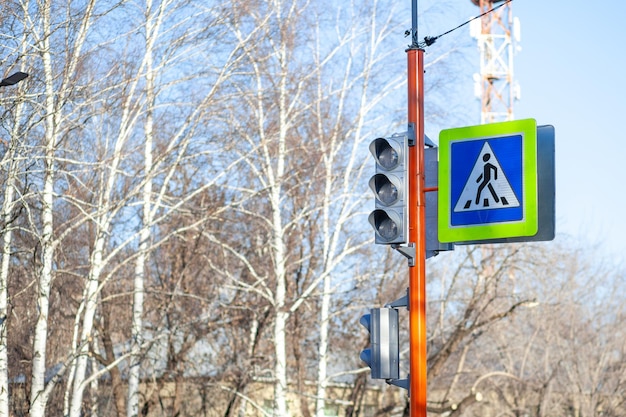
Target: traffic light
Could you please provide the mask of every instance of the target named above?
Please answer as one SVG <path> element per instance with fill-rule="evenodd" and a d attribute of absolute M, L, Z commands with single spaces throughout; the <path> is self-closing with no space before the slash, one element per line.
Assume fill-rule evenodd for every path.
<path fill-rule="evenodd" d="M 360 357 L 371 369 L 371 377 L 374 379 L 399 379 L 399 340 L 398 317 L 398 310 L 391 308 L 371 308 L 370 313 L 362 316 L 359 322 L 370 332 L 370 347 L 361 352 Z"/>
<path fill-rule="evenodd" d="M 376 161 L 376 173 L 368 182 L 375 195 L 375 210 L 370 214 L 368 219 L 375 231 L 375 244 L 399 244 L 406 243 L 408 239 L 408 177 L 407 172 L 408 138 L 404 135 L 394 135 L 387 138 L 378 138 L 371 142 L 369 148 Z"/>

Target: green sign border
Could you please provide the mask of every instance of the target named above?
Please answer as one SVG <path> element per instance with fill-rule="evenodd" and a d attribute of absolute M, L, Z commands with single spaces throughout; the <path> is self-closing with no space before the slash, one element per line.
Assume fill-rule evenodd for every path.
<path fill-rule="evenodd" d="M 469 241 L 477 241 L 511 237 L 534 236 L 538 231 L 537 169 L 537 125 L 535 119 L 525 119 L 513 121 L 473 126 L 442 130 L 439 137 L 439 160 L 438 225 L 439 242 L 450 243 Z M 451 210 L 453 205 L 451 199 L 450 151 L 452 142 L 482 140 L 514 135 L 522 134 L 523 197 L 522 206 L 524 215 L 522 220 L 510 222 L 491 223 L 476 225 L 451 226 Z"/>

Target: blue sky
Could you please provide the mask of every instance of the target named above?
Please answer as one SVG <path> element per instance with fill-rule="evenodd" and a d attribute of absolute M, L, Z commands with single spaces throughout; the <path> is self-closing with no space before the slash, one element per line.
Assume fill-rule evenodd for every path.
<path fill-rule="evenodd" d="M 556 200 L 557 240 L 566 241 L 566 234 L 576 244 L 593 246 L 621 264 L 626 257 L 626 211 L 626 130 L 623 126 L 626 122 L 626 33 L 622 28 L 626 23 L 626 3 L 615 0 L 596 4 L 577 0 L 566 2 L 540 2 L 524 0 L 514 0 L 511 4 L 513 13 L 521 22 L 521 50 L 514 58 L 514 75 L 521 88 L 521 100 L 514 105 L 515 119 L 534 118 L 540 124 L 554 124 L 556 131 Z M 479 9 L 468 0 L 453 0 L 448 3 L 453 8 L 434 24 L 426 24 L 435 35 L 456 26 L 469 17 L 478 14 Z M 470 37 L 468 26 L 455 31 L 454 39 L 468 38 L 466 59 L 469 64 L 475 55 L 475 67 L 460 68 L 460 79 L 469 86 L 473 85 L 472 74 L 478 71 L 478 58 L 475 43 Z M 469 93 L 466 103 L 476 108 L 475 120 L 479 121 L 479 102 Z M 445 37 L 434 45 L 445 48 Z M 428 135 L 433 135 L 432 130 L 426 129 Z"/>
<path fill-rule="evenodd" d="M 595 4 L 581 1 L 559 2 L 534 2 L 517 0 L 512 3 L 514 15 L 520 18 L 522 29 L 522 50 L 515 59 L 515 74 L 522 87 L 522 98 L 515 107 L 515 118 L 533 117 L 541 124 L 553 124 L 556 130 L 557 218 L 557 230 L 578 237 L 583 244 L 587 241 L 600 245 L 619 258 L 626 250 L 626 137 L 623 125 L 626 121 L 626 73 L 625 68 L 626 36 L 622 28 L 626 21 L 626 3 L 615 0 Z"/>

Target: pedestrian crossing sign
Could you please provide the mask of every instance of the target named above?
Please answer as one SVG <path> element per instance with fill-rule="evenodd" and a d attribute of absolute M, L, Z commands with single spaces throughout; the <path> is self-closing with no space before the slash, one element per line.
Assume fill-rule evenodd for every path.
<path fill-rule="evenodd" d="M 466 242 L 536 235 L 538 230 L 537 171 L 537 128 L 535 119 L 522 120 L 443 130 L 440 134 L 439 151 L 438 233 L 440 242 Z"/>

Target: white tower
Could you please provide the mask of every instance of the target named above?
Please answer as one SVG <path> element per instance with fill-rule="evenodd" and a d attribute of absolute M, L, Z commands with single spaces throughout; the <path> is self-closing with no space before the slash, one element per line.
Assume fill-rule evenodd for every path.
<path fill-rule="evenodd" d="M 476 96 L 481 100 L 481 123 L 488 123 L 513 120 L 513 102 L 521 97 L 519 86 L 513 79 L 513 54 L 519 50 L 520 34 L 519 19 L 512 17 L 511 3 L 507 2 L 494 11 L 483 16 L 471 22 L 470 29 L 471 35 L 477 39 L 480 56 L 480 73 L 474 74 Z M 486 13 L 504 0 L 471 0 L 474 4 L 480 7 L 480 14 Z"/>

